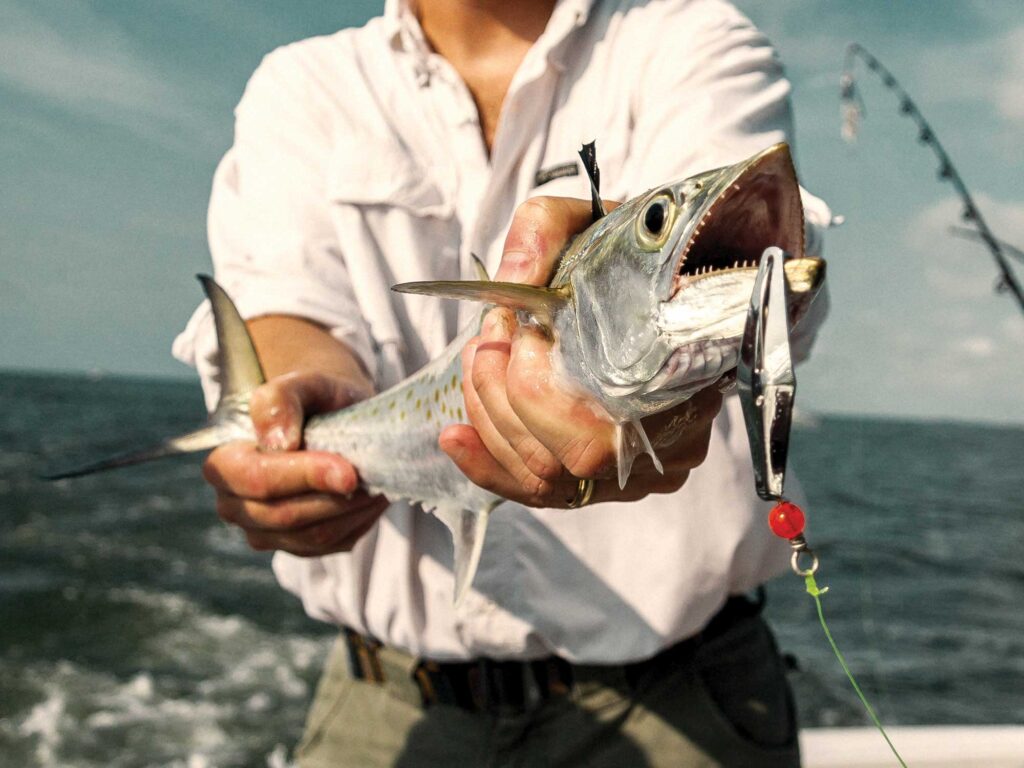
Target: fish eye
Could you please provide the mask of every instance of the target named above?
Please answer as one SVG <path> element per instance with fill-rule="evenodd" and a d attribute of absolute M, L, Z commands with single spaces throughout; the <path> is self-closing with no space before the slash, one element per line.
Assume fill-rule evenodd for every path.
<path fill-rule="evenodd" d="M 666 205 L 664 200 L 657 200 L 649 205 L 644 215 L 644 224 L 648 232 L 652 235 L 656 237 L 660 235 L 667 219 L 666 212 Z"/>
<path fill-rule="evenodd" d="M 644 246 L 657 248 L 661 246 L 670 229 L 672 214 L 671 201 L 669 195 L 661 194 L 649 202 L 638 218 L 637 229 L 638 238 Z"/>

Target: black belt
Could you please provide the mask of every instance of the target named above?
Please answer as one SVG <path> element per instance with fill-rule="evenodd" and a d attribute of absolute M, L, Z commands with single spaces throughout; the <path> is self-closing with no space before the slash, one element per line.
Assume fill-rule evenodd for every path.
<path fill-rule="evenodd" d="M 763 592 L 756 601 L 741 597 L 731 597 L 700 633 L 677 643 L 649 659 L 622 665 L 602 667 L 578 666 L 556 656 L 531 661 L 506 661 L 487 659 L 457 662 L 440 662 L 424 659 L 412 661 L 412 681 L 417 688 L 423 706 L 443 705 L 456 706 L 468 711 L 481 712 L 505 709 L 523 712 L 538 701 L 567 695 L 580 677 L 580 670 L 621 670 L 621 678 L 631 687 L 670 664 L 674 665 L 691 655 L 702 643 L 720 635 L 740 620 L 759 614 L 763 606 Z M 377 684 L 407 682 L 387 679 L 381 659 L 382 643 L 343 627 L 342 637 L 348 649 L 351 672 L 354 678 Z"/>

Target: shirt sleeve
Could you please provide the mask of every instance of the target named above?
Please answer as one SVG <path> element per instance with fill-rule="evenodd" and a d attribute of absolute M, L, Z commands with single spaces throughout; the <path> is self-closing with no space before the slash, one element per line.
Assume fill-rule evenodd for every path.
<path fill-rule="evenodd" d="M 368 328 L 358 307 L 335 230 L 331 222 L 326 180 L 334 138 L 328 92 L 319 85 L 314 62 L 285 48 L 271 53 L 254 73 L 237 108 L 234 144 L 218 166 L 213 182 L 208 219 L 208 236 L 216 278 L 236 303 L 244 319 L 273 314 L 295 315 L 321 324 L 358 356 L 370 372 L 374 371 L 372 347 Z M 208 407 L 213 408 L 219 395 L 218 349 L 208 302 L 203 302 L 173 345 L 175 357 L 198 368 Z"/>
<path fill-rule="evenodd" d="M 793 145 L 793 118 L 789 97 L 791 89 L 779 58 L 767 38 L 733 6 L 720 0 L 696 0 L 681 4 L 666 4 L 668 17 L 658 19 L 658 45 L 641 74 L 632 110 L 635 117 L 630 164 L 625 172 L 630 196 L 637 194 L 669 178 L 679 178 L 740 161 L 773 144 L 785 141 Z M 801 188 L 805 218 L 805 250 L 808 255 L 822 255 L 824 231 L 832 224 L 832 214 L 825 202 Z M 793 330 L 793 356 L 798 360 L 805 359 L 828 308 L 828 295 L 823 291 L 806 318 Z"/>

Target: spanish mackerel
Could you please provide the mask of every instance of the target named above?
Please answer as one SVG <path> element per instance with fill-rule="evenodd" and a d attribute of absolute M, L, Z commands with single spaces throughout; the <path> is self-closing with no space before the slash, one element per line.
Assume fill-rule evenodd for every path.
<path fill-rule="evenodd" d="M 305 447 L 339 453 L 354 464 L 367 491 L 419 504 L 444 522 L 453 535 L 456 602 L 468 591 L 479 561 L 489 515 L 503 499 L 471 483 L 437 446 L 444 426 L 465 421 L 460 353 L 466 342 L 479 332 L 485 308 L 495 305 L 516 309 L 521 321 L 542 325 L 554 339 L 553 363 L 571 386 L 582 387 L 600 404 L 617 427 L 619 485 L 624 486 L 635 458 L 645 452 L 661 468 L 640 419 L 675 406 L 736 368 L 747 307 L 762 251 L 776 245 L 791 255 L 784 268 L 789 287 L 791 325 L 803 317 L 824 283 L 824 261 L 804 255 L 804 223 L 800 192 L 788 147 L 780 143 L 742 162 L 649 190 L 598 219 L 568 246 L 549 285 L 542 288 L 486 280 L 410 283 L 394 286 L 398 291 L 482 302 L 484 308 L 434 361 L 393 388 L 343 410 L 311 416 L 303 431 Z M 235 439 L 255 439 L 248 409 L 250 393 L 265 380 L 245 324 L 227 294 L 210 278 L 200 277 L 214 314 L 222 359 L 223 394 L 206 427 L 150 448 L 51 476 L 71 477 L 169 455 L 208 449 Z M 595 215 L 604 210 L 595 198 Z"/>

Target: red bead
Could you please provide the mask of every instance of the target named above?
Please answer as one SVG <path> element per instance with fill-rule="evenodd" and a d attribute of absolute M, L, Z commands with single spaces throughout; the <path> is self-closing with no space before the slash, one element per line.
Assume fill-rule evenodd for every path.
<path fill-rule="evenodd" d="M 805 517 L 803 511 L 796 505 L 787 501 L 782 501 L 773 508 L 769 515 L 769 525 L 773 533 L 778 537 L 789 540 L 803 533 L 805 525 Z"/>

